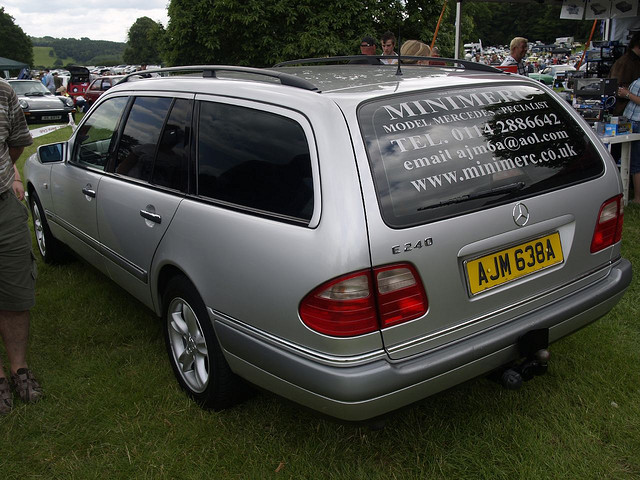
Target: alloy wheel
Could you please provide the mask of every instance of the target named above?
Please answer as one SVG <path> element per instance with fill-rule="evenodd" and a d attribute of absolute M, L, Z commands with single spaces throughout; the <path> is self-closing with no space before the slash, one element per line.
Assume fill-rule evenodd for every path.
<path fill-rule="evenodd" d="M 184 299 L 178 297 L 171 301 L 168 311 L 168 325 L 169 341 L 174 361 L 184 382 L 194 393 L 200 393 L 205 390 L 209 381 L 209 374 L 210 370 L 208 349 L 201 325 L 193 309 Z"/>

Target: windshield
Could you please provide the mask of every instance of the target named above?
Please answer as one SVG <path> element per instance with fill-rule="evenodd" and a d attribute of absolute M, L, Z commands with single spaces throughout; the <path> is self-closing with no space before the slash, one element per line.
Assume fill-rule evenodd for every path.
<path fill-rule="evenodd" d="M 573 184 L 601 175 L 604 171 L 604 164 L 583 129 L 554 98 L 536 87 L 527 85 L 493 85 L 489 87 L 432 90 L 378 100 L 361 105 L 358 115 L 375 181 L 376 189 L 384 219 L 390 226 L 403 227 L 454 216 Z"/>
<path fill-rule="evenodd" d="M 18 96 L 31 96 L 52 95 L 50 91 L 39 81 L 21 81 L 17 82 L 9 82 L 12 87 Z"/>
<path fill-rule="evenodd" d="M 83 73 L 75 72 L 71 74 L 70 78 L 70 82 L 73 83 L 84 83 L 89 82 L 89 74 L 87 73 Z"/>

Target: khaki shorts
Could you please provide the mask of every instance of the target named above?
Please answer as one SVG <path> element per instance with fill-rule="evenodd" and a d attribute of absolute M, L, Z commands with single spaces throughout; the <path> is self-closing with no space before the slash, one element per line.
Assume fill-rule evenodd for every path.
<path fill-rule="evenodd" d="M 31 309 L 35 304 L 35 281 L 37 273 L 35 259 L 32 252 L 31 236 L 28 226 L 28 211 L 25 205 L 19 201 L 11 190 L 0 194 L 0 310 L 15 311 L 23 311 Z"/>

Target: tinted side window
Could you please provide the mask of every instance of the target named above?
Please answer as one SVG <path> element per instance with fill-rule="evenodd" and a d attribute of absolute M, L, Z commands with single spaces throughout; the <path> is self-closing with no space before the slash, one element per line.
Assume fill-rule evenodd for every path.
<path fill-rule="evenodd" d="M 192 102 L 184 99 L 176 99 L 167 122 L 164 128 L 160 142 L 152 176 L 151 183 L 175 189 L 186 190 L 190 130 Z"/>
<path fill-rule="evenodd" d="M 109 153 L 112 149 L 116 131 L 119 124 L 119 120 L 126 105 L 128 100 L 126 97 L 116 97 L 102 103 L 81 126 L 76 135 L 76 142 L 73 156 L 71 161 L 80 165 L 87 166 L 104 170 L 107 163 Z"/>
<path fill-rule="evenodd" d="M 308 143 L 302 127 L 294 120 L 276 114 L 238 106 L 203 102 L 200 109 L 198 144 L 198 193 L 203 196 L 269 212 L 307 220 L 311 219 L 313 208 L 312 173 Z"/>
<path fill-rule="evenodd" d="M 156 149 L 163 125 L 173 99 L 164 97 L 137 97 L 129 114 L 118 148 L 115 171 L 116 173 L 149 182 L 151 176 Z"/>

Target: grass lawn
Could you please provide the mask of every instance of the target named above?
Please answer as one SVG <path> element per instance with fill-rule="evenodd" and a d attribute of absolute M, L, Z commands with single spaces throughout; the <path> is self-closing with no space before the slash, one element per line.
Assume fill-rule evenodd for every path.
<path fill-rule="evenodd" d="M 39 47 L 35 46 L 37 47 L 33 47 L 34 61 L 34 66 L 41 66 L 50 68 L 54 68 L 54 62 L 59 58 L 55 56 L 55 53 L 52 57 L 53 48 L 49 47 Z M 64 65 L 76 63 L 73 58 L 68 57 L 66 58 L 60 58 Z"/>
<path fill-rule="evenodd" d="M 524 385 L 519 391 L 508 391 L 481 377 L 402 410 L 390 417 L 384 430 L 326 420 L 268 393 L 258 393 L 242 405 L 224 412 L 202 411 L 179 390 L 166 357 L 160 323 L 152 313 L 101 274 L 78 260 L 62 266 L 38 265 L 37 305 L 32 312 L 30 363 L 43 384 L 46 396 L 38 405 L 26 406 L 17 401 L 15 411 L 0 420 L 0 478 L 13 479 L 228 479 L 296 478 L 300 479 L 640 479 L 640 331 L 638 299 L 640 292 L 638 276 L 614 310 L 596 323 L 551 346 L 552 357 L 548 374 Z M 640 206 L 629 206 L 626 211 L 622 254 L 640 266 Z M 59 141 L 70 135 L 70 127 L 37 139 L 37 144 Z M 21 166 L 33 147 L 20 159 Z"/>

